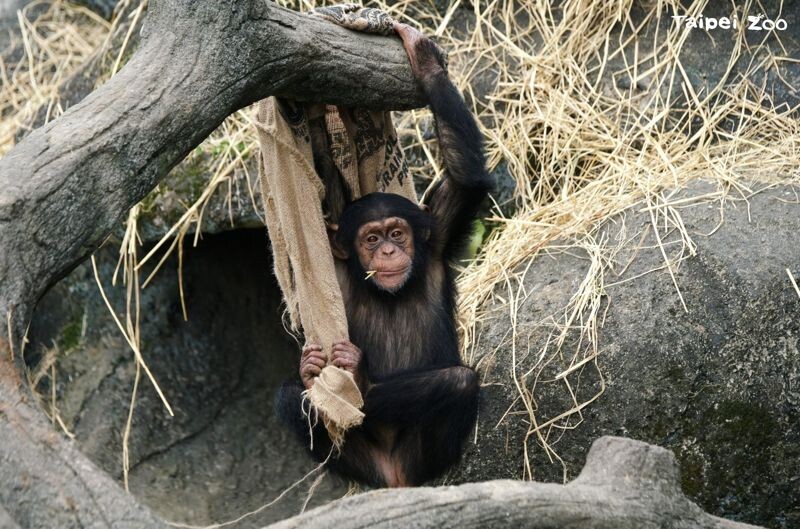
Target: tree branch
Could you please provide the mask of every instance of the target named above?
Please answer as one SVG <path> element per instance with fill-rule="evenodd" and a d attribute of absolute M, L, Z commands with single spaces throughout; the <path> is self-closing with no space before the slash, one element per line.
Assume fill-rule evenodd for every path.
<path fill-rule="evenodd" d="M 587 458 L 587 463 L 579 477 L 565 486 L 560 485 L 503 480 L 449 487 L 384 490 L 369 492 L 333 502 L 296 517 L 271 525 L 269 529 L 379 528 L 383 529 L 470 528 L 524 527 L 530 529 L 570 528 L 615 529 L 743 529 L 755 527 L 708 515 L 684 496 L 679 487 L 677 465 L 673 454 L 665 449 L 625 438 L 602 437 L 594 443 Z"/>
<path fill-rule="evenodd" d="M 0 276 L 6 279 L 0 289 L 0 308 L 17 307 L 15 323 L 19 332 L 30 315 L 30 303 L 96 248 L 130 207 L 142 199 L 160 180 L 231 113 L 270 94 L 286 95 L 298 100 L 315 100 L 376 108 L 407 108 L 424 104 L 398 39 L 365 35 L 261 1 L 217 1 L 164 0 L 152 2 L 140 49 L 115 77 L 57 119 L 31 133 L 0 162 Z"/>

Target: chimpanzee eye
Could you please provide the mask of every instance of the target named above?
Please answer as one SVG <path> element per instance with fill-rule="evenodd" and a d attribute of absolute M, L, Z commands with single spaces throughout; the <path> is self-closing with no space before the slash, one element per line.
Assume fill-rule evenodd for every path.
<path fill-rule="evenodd" d="M 395 230 L 391 233 L 391 237 L 395 239 L 399 239 L 402 235 L 402 232 L 399 230 Z"/>
<path fill-rule="evenodd" d="M 370 235 L 366 238 L 366 242 L 370 244 L 374 244 L 374 243 L 378 242 L 378 237 L 375 235 Z"/>

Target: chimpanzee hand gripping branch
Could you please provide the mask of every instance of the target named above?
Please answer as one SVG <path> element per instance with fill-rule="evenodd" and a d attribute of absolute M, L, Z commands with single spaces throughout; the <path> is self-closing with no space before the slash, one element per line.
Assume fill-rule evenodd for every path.
<path fill-rule="evenodd" d="M 344 299 L 350 339 L 332 345 L 332 364 L 352 373 L 364 396 L 364 422 L 348 431 L 340 451 L 335 451 L 327 466 L 337 474 L 373 486 L 415 486 L 440 476 L 460 458 L 465 439 L 475 424 L 480 383 L 474 370 L 461 364 L 455 322 L 455 283 L 450 265 L 470 235 L 471 222 L 494 183 L 486 169 L 479 128 L 454 85 L 448 78 L 442 53 L 432 41 L 406 24 L 394 23 L 395 32 L 401 37 L 415 77 L 424 91 L 436 120 L 438 137 L 446 173 L 421 206 L 396 194 L 371 193 L 346 205 L 337 225 L 331 225 L 331 246 L 336 259 L 337 275 Z M 307 344 L 303 350 L 298 377 L 283 384 L 276 401 L 281 419 L 294 430 L 319 462 L 327 459 L 332 444 L 322 424 L 311 427 L 302 410 L 302 391 L 310 389 L 328 360 L 319 344 Z"/>

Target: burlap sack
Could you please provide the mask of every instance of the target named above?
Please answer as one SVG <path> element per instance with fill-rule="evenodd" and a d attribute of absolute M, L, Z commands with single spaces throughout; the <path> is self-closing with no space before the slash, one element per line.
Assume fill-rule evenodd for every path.
<path fill-rule="evenodd" d="M 346 316 L 329 243 L 322 206 L 326 190 L 315 170 L 307 115 L 324 115 L 331 154 L 352 199 L 377 191 L 395 193 L 416 201 L 416 195 L 389 112 L 376 112 L 322 105 L 300 105 L 270 97 L 260 103 L 256 124 L 261 151 L 259 169 L 267 226 L 273 249 L 275 273 L 284 296 L 291 326 L 296 330 L 302 327 L 307 343 L 318 343 L 330 357 L 331 343 L 348 337 Z M 320 414 L 333 442 L 339 446 L 347 429 L 363 422 L 362 397 L 351 373 L 328 364 L 305 395 Z"/>

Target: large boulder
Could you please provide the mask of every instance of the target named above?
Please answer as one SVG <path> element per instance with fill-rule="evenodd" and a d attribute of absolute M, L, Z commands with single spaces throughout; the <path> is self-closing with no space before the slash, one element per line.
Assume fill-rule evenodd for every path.
<path fill-rule="evenodd" d="M 564 240 L 534 262 L 522 280 L 526 296 L 517 309 L 516 333 L 512 334 L 507 305 L 499 301 L 481 331 L 479 364 L 484 374 L 484 402 L 475 439 L 461 467 L 450 477 L 457 482 L 523 476 L 523 445 L 527 431 L 529 466 L 535 480 L 552 481 L 570 480 L 583 465 L 591 442 L 604 434 L 623 435 L 673 449 L 681 465 L 681 484 L 686 493 L 712 514 L 777 528 L 800 527 L 800 298 L 786 269 L 800 279 L 800 207 L 794 187 L 773 187 L 742 201 L 732 190 L 728 201 L 708 198 L 682 202 L 678 211 L 686 233 L 640 206 L 606 222 L 594 239 L 610 241 L 601 257 L 612 261 L 599 278 L 591 268 L 600 256 Z M 596 358 L 592 359 L 591 318 L 584 313 L 574 320 L 559 350 L 557 341 L 567 306 L 587 276 L 601 295 L 597 317 Z M 540 430 L 541 439 L 533 432 L 532 419 L 522 402 L 528 400 L 538 426 L 598 396 L 596 400 L 570 416 Z M 716 185 L 700 182 L 672 197 L 673 201 L 717 191 Z M 684 242 L 687 234 L 696 246 L 696 256 Z M 662 247 L 671 264 L 675 282 L 666 268 Z M 560 378 L 556 377 L 585 359 L 589 361 Z M 517 384 L 533 397 L 520 400 Z M 654 236 L 653 219 L 659 227 L 661 245 Z M 686 258 L 677 263 L 680 250 Z"/>

